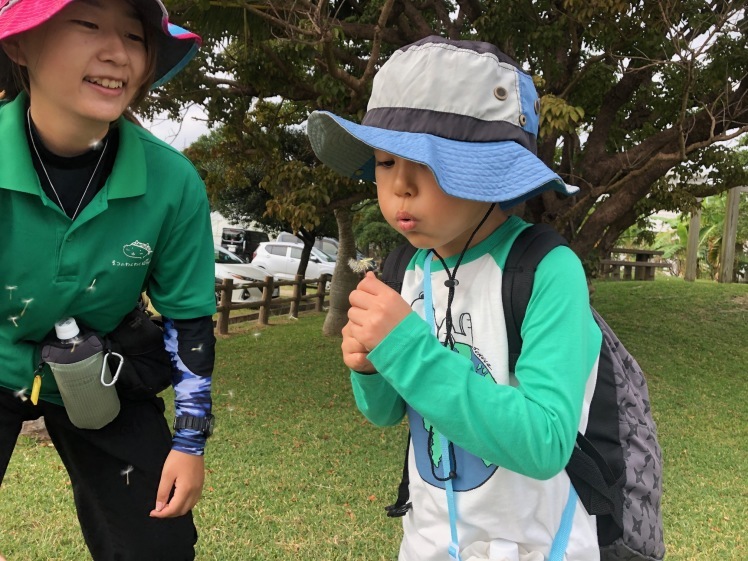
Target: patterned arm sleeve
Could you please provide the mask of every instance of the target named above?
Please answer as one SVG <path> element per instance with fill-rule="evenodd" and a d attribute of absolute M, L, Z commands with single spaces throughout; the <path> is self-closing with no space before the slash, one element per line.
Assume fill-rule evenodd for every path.
<path fill-rule="evenodd" d="M 198 417 L 205 417 L 211 413 L 212 404 L 211 391 L 215 341 L 211 316 L 206 316 L 197 319 L 177 320 L 164 317 L 164 337 L 166 349 L 171 356 L 173 375 L 172 381 L 175 392 L 175 413 L 177 417 L 186 415 Z M 203 455 L 206 441 L 206 437 L 202 432 L 190 429 L 178 429 L 174 436 L 172 449 L 194 455 Z"/>

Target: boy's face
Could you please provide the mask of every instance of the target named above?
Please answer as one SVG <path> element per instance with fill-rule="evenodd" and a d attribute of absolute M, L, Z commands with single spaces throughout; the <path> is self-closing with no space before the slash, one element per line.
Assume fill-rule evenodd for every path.
<path fill-rule="evenodd" d="M 456 198 L 446 194 L 439 186 L 431 170 L 425 165 L 401 158 L 375 149 L 375 174 L 379 204 L 384 217 L 391 226 L 406 237 L 410 243 L 419 248 L 434 248 L 443 258 L 460 253 L 471 235 L 490 207 L 489 203 Z M 470 243 L 474 245 L 483 240 L 505 220 L 506 216 L 497 206 Z"/>

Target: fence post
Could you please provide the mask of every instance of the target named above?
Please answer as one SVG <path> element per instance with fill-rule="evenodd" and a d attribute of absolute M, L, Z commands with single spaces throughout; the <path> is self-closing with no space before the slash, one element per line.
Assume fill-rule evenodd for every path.
<path fill-rule="evenodd" d="M 222 309 L 218 316 L 217 325 L 219 334 L 224 335 L 228 334 L 228 330 L 233 288 L 233 280 L 228 278 L 223 280 L 220 291 L 221 293 L 219 305 Z"/>
<path fill-rule="evenodd" d="M 292 300 L 290 306 L 290 317 L 294 318 L 298 318 L 298 314 L 301 294 L 302 293 L 301 286 L 305 281 L 304 277 L 300 275 L 295 275 L 294 280 Z"/>
<path fill-rule="evenodd" d="M 263 287 L 262 302 L 258 314 L 258 324 L 263 325 L 269 325 L 269 318 L 272 301 L 272 295 L 274 288 L 274 276 L 265 276 L 265 286 Z"/>
<path fill-rule="evenodd" d="M 315 311 L 318 312 L 324 311 L 323 310 L 324 299 L 326 294 L 326 286 L 329 275 L 327 274 L 322 274 L 319 279 L 317 289 L 317 296 L 315 304 Z"/>

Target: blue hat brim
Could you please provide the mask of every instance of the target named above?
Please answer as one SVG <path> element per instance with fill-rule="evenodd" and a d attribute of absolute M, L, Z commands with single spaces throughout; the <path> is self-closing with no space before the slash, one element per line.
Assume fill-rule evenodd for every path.
<path fill-rule="evenodd" d="M 151 88 L 156 88 L 164 84 L 184 68 L 197 53 L 201 43 L 201 37 L 169 22 L 165 30 L 157 35 L 158 48 L 157 55 L 157 65 L 155 79 Z"/>
<path fill-rule="evenodd" d="M 319 159 L 342 175 L 374 182 L 374 149 L 382 150 L 402 158 L 423 164 L 430 168 L 443 192 L 462 199 L 499 203 L 502 208 L 512 207 L 544 191 L 552 189 L 567 195 L 576 194 L 580 189 L 564 183 L 562 179 L 530 151 L 513 141 L 485 142 L 470 142 L 451 140 L 429 134 L 397 131 L 357 124 L 325 111 L 316 111 L 309 116 L 307 131 L 312 146 Z"/>

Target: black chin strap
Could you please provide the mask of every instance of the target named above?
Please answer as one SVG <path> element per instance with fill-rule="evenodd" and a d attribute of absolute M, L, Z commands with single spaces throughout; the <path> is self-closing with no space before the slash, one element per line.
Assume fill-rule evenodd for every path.
<path fill-rule="evenodd" d="M 446 335 L 443 345 L 448 346 L 452 349 L 454 345 L 452 338 L 453 321 L 452 320 L 451 306 L 454 298 L 455 288 L 459 283 L 456 277 L 457 271 L 465 254 L 478 230 L 482 227 L 495 207 L 497 203 L 492 203 L 488 210 L 471 234 L 460 254 L 454 269 L 450 270 L 447 266 L 443 258 L 433 248 L 432 251 L 441 263 L 448 277 L 444 283 L 448 290 L 448 297 L 445 317 L 446 331 Z"/>

